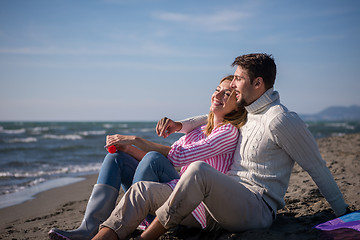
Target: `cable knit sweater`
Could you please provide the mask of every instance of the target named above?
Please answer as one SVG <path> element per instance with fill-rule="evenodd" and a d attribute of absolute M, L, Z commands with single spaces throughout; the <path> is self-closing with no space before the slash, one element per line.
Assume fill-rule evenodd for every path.
<path fill-rule="evenodd" d="M 303 169 L 309 173 L 323 195 L 330 204 L 336 215 L 341 215 L 345 213 L 347 206 L 339 189 L 325 162 L 320 155 L 316 141 L 303 122 L 296 113 L 288 111 L 288 109 L 280 103 L 279 94 L 271 88 L 252 104 L 246 107 L 248 114 L 248 118 L 247 122 L 241 129 L 241 134 L 234 157 L 234 162 L 229 171 L 228 175 L 240 182 L 245 183 L 247 187 L 262 194 L 263 198 L 272 208 L 275 212 L 279 209 L 283 208 L 285 204 L 284 197 L 288 187 L 290 176 L 294 163 L 297 162 Z M 186 132 L 202 124 L 206 118 L 205 116 L 200 116 L 182 121 L 183 127 L 182 132 Z"/>

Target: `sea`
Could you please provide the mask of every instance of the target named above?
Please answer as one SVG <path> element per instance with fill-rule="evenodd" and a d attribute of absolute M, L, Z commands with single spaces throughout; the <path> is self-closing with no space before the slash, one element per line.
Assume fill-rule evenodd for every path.
<path fill-rule="evenodd" d="M 183 135 L 179 133 L 172 134 L 166 139 L 157 136 L 155 130 L 156 122 L 0 122 L 0 208 L 12 206 L 33 198 L 38 193 L 56 187 L 62 186 L 83 180 L 86 175 L 98 173 L 103 159 L 107 152 L 104 146 L 107 135 L 118 134 L 139 136 L 151 141 L 170 146 L 175 141 Z M 360 132 L 360 121 L 338 121 L 336 122 L 306 122 L 307 126 L 316 139 L 321 138 Z"/>

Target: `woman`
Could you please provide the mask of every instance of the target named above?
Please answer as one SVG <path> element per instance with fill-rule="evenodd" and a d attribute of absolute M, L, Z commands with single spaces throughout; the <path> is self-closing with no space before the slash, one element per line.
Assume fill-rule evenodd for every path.
<path fill-rule="evenodd" d="M 222 173 L 226 173 L 231 165 L 239 134 L 237 127 L 244 125 L 246 118 L 246 113 L 244 109 L 239 109 L 236 103 L 235 94 L 232 94 L 230 84 L 234 76 L 229 76 L 222 79 L 211 98 L 210 112 L 207 125 L 196 129 L 181 138 L 170 147 L 150 142 L 144 139 L 133 136 L 125 136 L 119 135 L 109 141 L 109 145 L 113 144 L 117 146 L 134 144 L 136 146 L 146 151 L 155 150 L 162 154 L 163 158 L 172 163 L 174 167 L 181 166 L 180 176 L 184 172 L 189 164 L 196 161 L 204 161 Z M 108 220 L 101 225 L 101 229 L 94 239 L 105 239 L 109 237 L 120 238 L 126 238 L 136 227 L 148 213 L 146 208 L 142 208 L 142 204 L 148 204 L 147 202 L 156 201 L 156 196 L 152 196 L 147 199 L 141 199 L 137 202 L 129 198 L 136 199 L 127 192 Z M 205 210 L 201 203 L 192 213 L 189 217 L 195 219 L 197 223 L 192 226 L 206 228 Z M 136 206 L 136 210 L 126 212 L 123 210 L 131 204 L 127 202 L 132 201 L 131 205 Z M 173 189 L 178 179 L 175 179 L 167 184 Z"/>
<path fill-rule="evenodd" d="M 97 182 L 94 187 L 88 202 L 82 223 L 77 229 L 65 231 L 53 227 L 49 232 L 49 237 L 54 240 L 61 239 L 81 240 L 86 239 L 91 239 L 98 231 L 100 223 L 106 220 L 114 209 L 121 185 L 125 193 L 132 184 L 141 180 L 150 181 L 167 182 L 179 177 L 178 172 L 169 164 L 160 167 L 162 168 L 163 174 L 152 174 L 150 175 L 148 170 L 139 166 L 139 161 L 145 156 L 146 152 L 139 149 L 133 146 L 127 145 L 121 145 L 117 144 L 117 152 L 113 154 L 108 153 L 104 159 L 99 174 Z M 107 136 L 107 146 L 116 135 Z M 135 171 L 136 171 L 139 177 L 135 176 Z M 152 176 L 156 176 L 156 178 L 151 178 Z"/>
<path fill-rule="evenodd" d="M 244 109 L 238 110 L 236 104 L 235 95 L 230 96 L 230 83 L 233 76 L 228 76 L 222 80 L 212 97 L 211 111 L 206 129 L 197 129 L 180 139 L 171 147 L 151 142 L 135 136 L 113 135 L 107 137 L 107 147 L 114 144 L 118 150 L 116 154 L 108 154 L 101 168 L 97 183 L 95 186 L 86 210 L 84 219 L 81 225 L 78 229 L 71 231 L 62 231 L 58 229 L 52 229 L 49 234 L 51 239 L 58 239 L 59 236 L 71 239 L 84 239 L 93 237 L 98 229 L 99 224 L 105 220 L 110 214 L 114 207 L 119 188 L 121 184 L 125 191 L 130 187 L 132 179 L 134 183 L 141 180 L 146 181 L 167 182 L 174 187 L 176 181 L 169 182 L 180 177 L 174 166 L 184 166 L 195 160 L 200 159 L 193 156 L 189 159 L 176 154 L 193 153 L 196 145 L 190 143 L 191 148 L 183 148 L 184 143 L 189 146 L 189 138 L 191 143 L 197 138 L 197 146 L 205 139 L 215 139 L 222 136 L 229 142 L 229 135 L 233 135 L 233 140 L 230 144 L 228 143 L 220 148 L 220 153 L 224 153 L 230 149 L 231 154 L 234 151 L 238 135 L 238 131 L 234 126 L 238 127 L 244 123 L 246 117 L 246 113 Z M 231 163 L 232 157 L 228 155 L 217 168 L 222 172 L 226 172 Z M 201 159 L 208 158 L 209 163 L 213 165 L 214 159 L 203 155 Z M 152 152 L 143 157 L 148 151 L 155 151 L 160 153 Z M 181 174 L 185 171 L 186 167 L 181 170 Z M 166 156 L 173 156 L 168 160 Z M 172 154 L 167 154 L 171 151 Z"/>

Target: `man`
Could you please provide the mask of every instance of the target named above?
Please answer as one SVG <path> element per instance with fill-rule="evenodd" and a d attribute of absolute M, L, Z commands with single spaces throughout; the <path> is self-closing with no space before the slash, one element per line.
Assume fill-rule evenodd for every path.
<path fill-rule="evenodd" d="M 248 121 L 241 129 L 241 134 L 234 157 L 234 163 L 227 175 L 222 174 L 213 169 L 209 165 L 199 162 L 193 163 L 183 175 L 173 191 L 165 194 L 165 202 L 153 203 L 157 216 L 148 229 L 143 232 L 138 239 L 156 239 L 169 229 L 185 221 L 199 203 L 203 202 L 207 211 L 207 229 L 223 228 L 232 232 L 239 232 L 249 229 L 270 227 L 276 215 L 276 211 L 284 207 L 285 203 L 283 199 L 287 189 L 291 172 L 295 161 L 308 172 L 338 217 L 347 212 L 347 206 L 338 187 L 320 154 L 315 140 L 302 121 L 296 113 L 288 111 L 286 107 L 280 104 L 279 93 L 273 90 L 276 74 L 276 66 L 272 56 L 265 54 L 248 54 L 236 58 L 232 66 L 237 66 L 231 86 L 235 90 L 238 106 L 244 106 L 248 112 Z M 182 122 L 174 122 L 168 119 L 159 122 L 157 128 L 159 135 L 165 137 L 176 131 L 187 132 L 204 123 L 205 117 L 195 117 Z M 144 198 L 149 197 L 149 192 L 154 196 L 159 189 L 158 185 L 150 183 L 141 183 L 147 186 L 140 189 L 139 184 L 129 191 L 135 192 Z M 101 239 L 101 235 L 114 237 L 114 229 L 104 228 L 100 231 L 97 239 Z"/>

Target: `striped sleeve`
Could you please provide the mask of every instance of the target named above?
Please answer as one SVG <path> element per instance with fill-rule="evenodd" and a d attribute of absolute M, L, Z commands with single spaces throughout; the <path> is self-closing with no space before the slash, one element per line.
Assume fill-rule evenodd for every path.
<path fill-rule="evenodd" d="M 207 159 L 212 158 L 225 153 L 231 153 L 235 150 L 239 135 L 239 132 L 237 128 L 230 124 L 227 124 L 213 130 L 211 134 L 206 137 L 202 132 L 203 138 L 198 138 L 200 129 L 199 127 L 188 134 L 184 136 L 181 142 L 175 142 L 172 147 L 168 155 L 168 159 L 172 162 L 172 164 L 176 167 L 184 166 L 196 161 L 203 161 Z"/>

